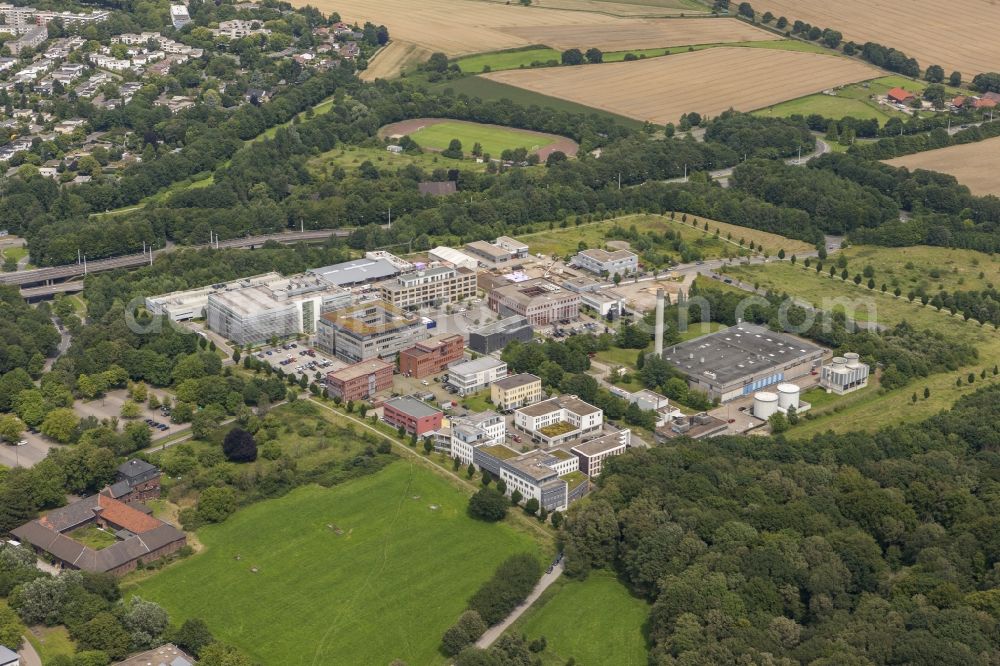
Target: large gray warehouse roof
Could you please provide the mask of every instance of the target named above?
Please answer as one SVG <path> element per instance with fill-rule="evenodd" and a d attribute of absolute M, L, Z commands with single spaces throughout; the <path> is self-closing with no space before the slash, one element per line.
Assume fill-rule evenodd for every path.
<path fill-rule="evenodd" d="M 384 259 L 369 259 L 365 258 L 318 268 L 310 269 L 308 272 L 321 278 L 332 284 L 339 286 L 358 284 L 384 279 L 399 274 L 400 270 Z"/>
<path fill-rule="evenodd" d="M 664 349 L 663 358 L 687 374 L 724 386 L 746 376 L 763 372 L 797 359 L 803 359 L 822 352 L 820 347 L 789 335 L 772 331 L 766 327 L 744 323 Z"/>

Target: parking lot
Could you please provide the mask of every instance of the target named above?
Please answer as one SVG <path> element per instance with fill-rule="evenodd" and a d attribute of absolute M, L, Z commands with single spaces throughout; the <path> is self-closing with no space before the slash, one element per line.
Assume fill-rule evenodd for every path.
<path fill-rule="evenodd" d="M 309 341 L 289 342 L 273 346 L 263 347 L 252 353 L 259 360 L 269 363 L 276 369 L 281 369 L 286 375 L 291 374 L 298 377 L 304 374 L 309 382 L 325 377 L 326 373 L 346 367 L 346 363 L 325 354 L 311 345 Z"/>

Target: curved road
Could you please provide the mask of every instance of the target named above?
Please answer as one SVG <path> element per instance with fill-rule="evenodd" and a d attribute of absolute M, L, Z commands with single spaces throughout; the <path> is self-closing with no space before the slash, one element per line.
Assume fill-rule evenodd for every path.
<path fill-rule="evenodd" d="M 492 626 L 474 643 L 477 648 L 484 649 L 491 645 L 539 598 L 544 591 L 562 575 L 564 567 L 564 562 L 560 561 L 551 572 L 545 573 L 529 596 L 519 605 L 500 623 Z"/>
<path fill-rule="evenodd" d="M 790 158 L 785 160 L 785 164 L 796 166 L 803 166 L 814 159 L 830 152 L 831 148 L 825 141 L 817 136 L 816 139 L 816 148 L 810 153 L 801 157 Z M 709 171 L 708 174 L 711 179 L 722 181 L 725 186 L 734 171 L 735 166 L 716 170 Z M 669 183 L 683 183 L 688 182 L 689 177 L 682 177 L 662 181 Z"/>

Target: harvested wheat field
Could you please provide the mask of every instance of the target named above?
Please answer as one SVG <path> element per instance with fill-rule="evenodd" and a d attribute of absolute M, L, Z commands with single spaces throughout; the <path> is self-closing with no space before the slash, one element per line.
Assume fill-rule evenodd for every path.
<path fill-rule="evenodd" d="M 755 0 L 753 6 L 758 12 L 771 11 L 776 16 L 785 16 L 791 22 L 797 19 L 822 27 L 842 31 L 844 38 L 860 43 L 874 41 L 900 50 L 917 59 L 922 69 L 935 63 L 943 66 L 947 72 L 961 70 L 967 80 L 977 73 L 1000 70 L 1000 40 L 996 36 L 1000 28 L 1000 4 L 993 0 L 883 0 L 873 2 L 869 0 Z"/>
<path fill-rule="evenodd" d="M 388 26 L 392 41 L 411 44 L 431 52 L 443 52 L 450 56 L 457 56 L 544 44 L 557 48 L 596 47 L 606 51 L 662 47 L 678 45 L 774 39 L 773 35 L 733 19 L 650 19 L 628 18 L 587 11 L 572 11 L 533 6 L 524 7 L 515 2 L 510 5 L 474 0 L 320 0 L 311 4 L 325 11 L 338 11 L 345 21 L 362 23 L 367 21 Z"/>
<path fill-rule="evenodd" d="M 533 0 L 532 5 L 536 7 L 552 9 L 561 9 L 598 12 L 611 15 L 631 17 L 655 17 L 708 14 L 709 10 L 707 6 L 699 3 L 698 0 Z M 502 4 L 506 4 L 508 0 L 490 0 Z"/>
<path fill-rule="evenodd" d="M 652 20 L 631 21 L 609 30 L 607 26 L 541 26 L 502 28 L 503 32 L 522 38 L 529 44 L 541 44 L 559 50 L 595 47 L 605 51 L 615 51 L 703 44 L 774 40 L 774 35 L 744 22 L 729 18 L 703 18 L 699 19 Z"/>
<path fill-rule="evenodd" d="M 887 164 L 898 167 L 905 167 L 911 170 L 920 169 L 945 173 L 953 176 L 977 195 L 1000 195 L 1000 136 L 983 141 L 928 151 L 886 161 Z"/>
<path fill-rule="evenodd" d="M 528 70 L 512 70 L 481 75 L 488 79 L 633 118 L 660 124 L 677 121 L 682 114 L 694 111 L 713 117 L 730 108 L 749 111 L 818 92 L 831 87 L 873 78 L 881 75 L 879 70 L 851 59 L 808 53 L 775 50 L 722 47 L 639 61 Z"/>
<path fill-rule="evenodd" d="M 504 5 L 476 0 L 341 0 L 313 0 L 310 4 L 326 12 L 337 11 L 346 22 L 370 22 L 387 25 L 391 39 L 417 45 L 435 52 L 443 52 L 451 56 L 514 48 L 530 45 L 526 40 L 505 32 L 499 28 L 522 26 L 602 26 L 612 30 L 616 24 L 633 22 L 627 20 L 589 12 L 564 11 L 520 6 L 516 3 Z M 302 0 L 298 0 L 293 4 L 306 4 Z"/>
<path fill-rule="evenodd" d="M 363 81 L 370 82 L 380 78 L 384 79 L 393 78 L 399 75 L 404 68 L 412 64 L 426 60 L 430 55 L 430 51 L 415 44 L 392 40 L 385 48 L 381 49 L 369 63 L 367 69 L 359 73 L 359 78 Z"/>

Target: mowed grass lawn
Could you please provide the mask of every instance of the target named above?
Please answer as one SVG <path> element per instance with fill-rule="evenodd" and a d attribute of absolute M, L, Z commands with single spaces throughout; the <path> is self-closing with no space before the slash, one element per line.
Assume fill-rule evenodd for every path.
<path fill-rule="evenodd" d="M 643 666 L 648 660 L 644 626 L 648 618 L 650 606 L 643 600 L 635 597 L 610 572 L 593 572 L 583 581 L 563 579 L 553 586 L 507 631 L 513 635 L 525 634 L 530 642 L 544 635 L 548 646 L 540 655 L 545 666 L 563 666 L 571 657 L 582 666 L 613 664 L 617 666 Z"/>
<path fill-rule="evenodd" d="M 437 150 L 443 150 L 448 148 L 452 139 L 460 139 L 464 153 L 470 153 L 475 143 L 481 144 L 483 151 L 497 158 L 504 150 L 522 148 L 532 151 L 551 144 L 554 140 L 552 136 L 526 131 L 509 129 L 501 127 L 455 121 L 450 121 L 427 126 L 409 135 L 422 147 Z"/>
<path fill-rule="evenodd" d="M 754 115 L 765 117 L 786 117 L 797 114 L 805 116 L 813 114 L 818 114 L 827 118 L 838 119 L 849 117 L 864 119 L 872 118 L 878 121 L 881 126 L 890 119 L 890 114 L 875 105 L 862 100 L 823 94 L 814 94 L 755 111 Z"/>
<path fill-rule="evenodd" d="M 518 552 L 540 553 L 536 541 L 506 525 L 480 523 L 466 516 L 467 496 L 427 470 L 407 461 L 398 461 L 377 474 L 328 489 L 316 486 L 299 488 L 283 498 L 261 502 L 237 512 L 224 523 L 197 531 L 205 550 L 135 586 L 129 592 L 164 604 L 175 623 L 195 617 L 204 619 L 216 637 L 244 648 L 261 663 L 310 666 L 321 664 L 387 664 L 397 657 L 411 664 L 438 664 L 446 661 L 438 652 L 441 635 L 461 615 L 467 600 L 505 557 Z"/>

